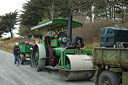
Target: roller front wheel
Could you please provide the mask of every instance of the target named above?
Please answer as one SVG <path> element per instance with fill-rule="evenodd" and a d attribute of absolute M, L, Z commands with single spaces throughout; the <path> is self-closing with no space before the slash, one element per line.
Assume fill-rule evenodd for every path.
<path fill-rule="evenodd" d="M 69 68 L 65 68 L 68 70 L 62 69 L 60 69 L 59 72 L 60 75 L 63 80 L 87 80 L 91 79 L 94 75 L 95 71 L 93 69 L 93 64 L 90 57 L 87 55 L 67 55 L 65 59 L 66 59 L 65 66 L 66 67 L 71 67 Z M 61 59 L 59 62 L 59 66 L 61 66 Z"/>

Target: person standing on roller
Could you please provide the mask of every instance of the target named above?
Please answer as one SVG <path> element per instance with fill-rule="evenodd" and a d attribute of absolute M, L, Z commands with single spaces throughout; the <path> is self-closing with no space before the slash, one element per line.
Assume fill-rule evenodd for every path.
<path fill-rule="evenodd" d="M 16 67 L 18 61 L 18 67 L 20 63 L 19 64 L 19 59 L 20 49 L 18 45 L 18 43 L 16 43 L 13 49 L 14 59 L 14 64 Z"/>

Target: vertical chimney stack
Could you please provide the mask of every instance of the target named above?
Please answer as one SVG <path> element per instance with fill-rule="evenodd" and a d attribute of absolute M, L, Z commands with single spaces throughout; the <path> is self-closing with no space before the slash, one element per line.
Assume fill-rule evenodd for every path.
<path fill-rule="evenodd" d="M 68 26 L 67 33 L 67 37 L 69 42 L 72 42 L 72 16 L 70 14 L 68 17 Z"/>

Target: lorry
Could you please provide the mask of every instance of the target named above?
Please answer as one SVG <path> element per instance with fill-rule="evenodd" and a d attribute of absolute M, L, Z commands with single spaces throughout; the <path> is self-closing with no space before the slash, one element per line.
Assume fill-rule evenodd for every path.
<path fill-rule="evenodd" d="M 93 61 L 95 66 L 97 66 L 98 71 L 97 69 L 96 81 L 95 85 L 121 85 L 119 84 L 124 85 L 128 85 L 128 29 L 126 28 L 110 27 L 106 27 L 101 30 L 100 39 L 100 47 L 94 48 L 93 55 Z"/>

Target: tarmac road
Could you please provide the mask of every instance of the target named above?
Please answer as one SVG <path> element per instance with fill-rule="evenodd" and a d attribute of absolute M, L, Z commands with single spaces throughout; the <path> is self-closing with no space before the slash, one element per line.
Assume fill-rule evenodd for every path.
<path fill-rule="evenodd" d="M 80 81 L 67 81 L 61 80 L 60 76 L 59 75 L 57 70 L 53 68 L 51 70 L 51 67 L 46 68 L 42 71 L 38 72 L 34 71 L 35 70 L 31 68 L 28 62 L 24 65 L 16 66 L 14 66 L 14 61 L 13 61 L 14 59 L 13 54 L 0 50 L 0 85 L 94 85 L 95 79 L 96 78 L 93 78 L 89 81 L 84 81 L 86 80 Z"/>

